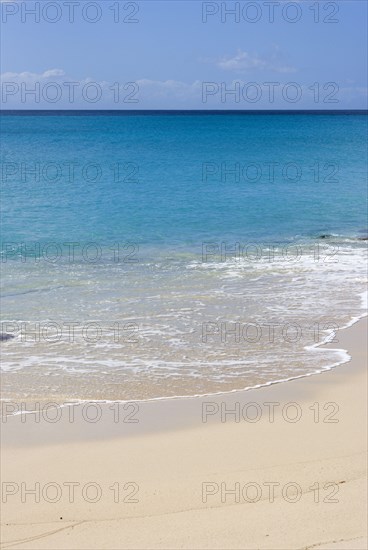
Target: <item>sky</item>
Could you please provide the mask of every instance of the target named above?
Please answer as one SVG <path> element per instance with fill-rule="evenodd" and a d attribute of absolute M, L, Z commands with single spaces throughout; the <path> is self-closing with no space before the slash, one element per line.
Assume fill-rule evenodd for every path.
<path fill-rule="evenodd" d="M 78 0 L 38 1 L 0 0 L 1 18 L 1 108 L 7 109 L 367 109 L 367 2 L 363 0 L 311 1 L 264 0 L 223 2 L 192 0 L 98 1 Z"/>

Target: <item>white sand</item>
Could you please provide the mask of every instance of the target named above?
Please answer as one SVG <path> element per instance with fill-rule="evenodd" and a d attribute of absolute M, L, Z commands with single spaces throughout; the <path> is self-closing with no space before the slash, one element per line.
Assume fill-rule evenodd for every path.
<path fill-rule="evenodd" d="M 88 423 L 78 415 L 78 421 L 70 424 L 63 413 L 62 421 L 53 424 L 32 419 L 22 424 L 20 416 L 12 417 L 2 428 L 2 490 L 15 491 L 2 506 L 2 548 L 37 549 L 118 549 L 122 548 L 261 549 L 367 549 L 366 471 L 367 429 L 366 331 L 368 322 L 364 320 L 338 334 L 342 346 L 352 354 L 351 362 L 326 373 L 260 389 L 204 399 L 184 399 L 141 404 L 137 424 L 114 423 L 111 410 L 104 406 L 102 420 L 95 424 Z M 223 424 L 217 414 L 202 423 L 202 407 L 233 407 L 237 401 L 241 406 L 255 401 L 262 410 L 262 418 L 256 423 L 243 420 L 236 422 L 229 415 Z M 122 500 L 139 487 L 135 503 L 115 503 L 113 490 L 109 489 L 114 483 L 120 486 Z M 81 487 L 90 482 L 98 484 L 103 494 L 97 503 L 88 502 L 95 494 L 92 487 L 87 499 L 82 497 Z M 58 484 L 62 492 L 60 500 L 54 503 L 48 502 L 56 492 L 42 494 L 47 483 Z M 234 496 L 223 490 L 248 485 L 249 493 L 237 503 Z M 296 402 L 303 417 L 296 423 L 285 420 L 285 410 L 292 416 L 297 410 L 294 406 L 281 410 L 289 402 Z M 40 502 L 36 503 L 33 495 L 25 495 L 21 482 L 29 488 L 40 482 Z M 68 482 L 78 482 L 73 503 L 69 502 Z M 278 403 L 273 423 L 269 419 L 267 402 Z M 277 483 L 274 501 L 269 498 L 269 483 Z M 289 502 L 294 496 L 292 484 L 301 491 L 298 502 Z M 320 417 L 318 423 L 314 417 L 317 406 L 318 402 Z M 203 491 L 204 482 L 209 493 L 205 502 Z M 261 491 L 256 502 L 246 501 L 257 496 L 256 489 Z M 249 418 L 256 410 L 248 408 Z"/>

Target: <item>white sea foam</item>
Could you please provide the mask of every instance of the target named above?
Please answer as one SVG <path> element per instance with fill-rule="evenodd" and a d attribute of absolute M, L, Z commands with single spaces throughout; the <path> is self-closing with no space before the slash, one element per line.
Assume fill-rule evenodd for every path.
<path fill-rule="evenodd" d="M 137 273 L 127 273 L 122 287 L 120 272 L 102 270 L 99 276 L 82 266 L 78 272 L 76 285 L 65 285 L 63 270 L 43 272 L 43 287 L 47 289 L 47 279 L 52 277 L 55 298 L 52 304 L 55 317 L 50 316 L 50 297 L 45 293 L 28 293 L 19 298 L 14 295 L 6 304 L 7 322 L 31 325 L 56 321 L 60 323 L 78 322 L 73 341 L 32 341 L 32 329 L 28 340 L 23 342 L 19 336 L 2 344 L 4 374 L 16 376 L 19 371 L 35 375 L 30 381 L 38 379 L 38 387 L 25 387 L 23 393 L 34 395 L 36 391 L 45 392 L 53 380 L 55 391 L 59 391 L 58 379 L 68 374 L 70 397 L 83 398 L 88 377 L 92 375 L 94 398 L 103 400 L 114 390 L 114 399 L 125 401 L 152 398 L 172 398 L 184 395 L 207 395 L 206 388 L 211 388 L 210 394 L 262 386 L 318 373 L 347 361 L 349 357 L 345 349 L 323 349 L 320 344 L 333 340 L 335 335 L 331 322 L 340 329 L 350 326 L 364 315 L 367 308 L 366 271 L 367 252 L 365 247 L 340 238 L 338 258 L 327 257 L 317 262 L 306 246 L 298 261 L 287 261 L 277 253 L 272 263 L 265 257 L 256 263 L 245 259 L 205 263 L 192 256 L 174 265 L 157 263 L 156 271 L 143 268 L 137 280 Z M 217 328 L 227 322 L 230 332 L 235 324 L 259 324 L 264 331 L 261 342 L 227 340 L 223 342 L 214 334 L 203 340 L 204 323 L 214 323 Z M 300 341 L 293 343 L 278 340 L 269 343 L 265 327 L 271 324 L 277 332 L 288 323 L 299 324 L 304 334 Z M 115 341 L 112 327 L 117 323 L 138 323 L 137 342 Z M 97 343 L 85 342 L 82 327 L 85 322 L 100 324 L 102 337 Z M 17 278 L 9 277 L 12 292 L 17 289 Z M 58 287 L 63 287 L 62 299 L 58 298 Z M 313 330 L 316 323 L 319 323 L 317 338 Z M 40 311 L 45 313 L 41 321 L 36 314 Z M 10 377 L 6 392 L 13 381 Z M 145 397 L 139 394 L 143 386 Z M 41 375 L 49 375 L 46 380 Z"/>

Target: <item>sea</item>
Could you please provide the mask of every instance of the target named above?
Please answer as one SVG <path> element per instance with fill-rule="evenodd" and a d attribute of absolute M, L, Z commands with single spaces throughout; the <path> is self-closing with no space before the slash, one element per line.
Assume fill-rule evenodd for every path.
<path fill-rule="evenodd" d="M 16 112 L 1 113 L 1 311 L 2 399 L 133 401 L 213 394 L 257 387 L 319 373 L 349 360 L 349 353 L 339 345 L 340 331 L 366 314 L 367 252 L 367 115 L 363 113 L 89 112 Z"/>

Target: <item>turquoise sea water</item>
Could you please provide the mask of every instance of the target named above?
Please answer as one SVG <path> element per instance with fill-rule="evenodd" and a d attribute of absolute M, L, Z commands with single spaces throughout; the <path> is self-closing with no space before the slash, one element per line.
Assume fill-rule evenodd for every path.
<path fill-rule="evenodd" d="M 15 116 L 1 116 L 2 252 L 2 307 L 3 331 L 17 336 L 3 345 L 4 395 L 47 396 L 56 394 L 74 398 L 137 399 L 204 393 L 242 388 L 315 372 L 343 360 L 342 352 L 321 352 L 315 346 L 334 328 L 341 327 L 362 314 L 362 297 L 366 281 L 366 241 L 358 239 L 367 234 L 367 161 L 366 146 L 367 116 L 359 115 Z"/>

